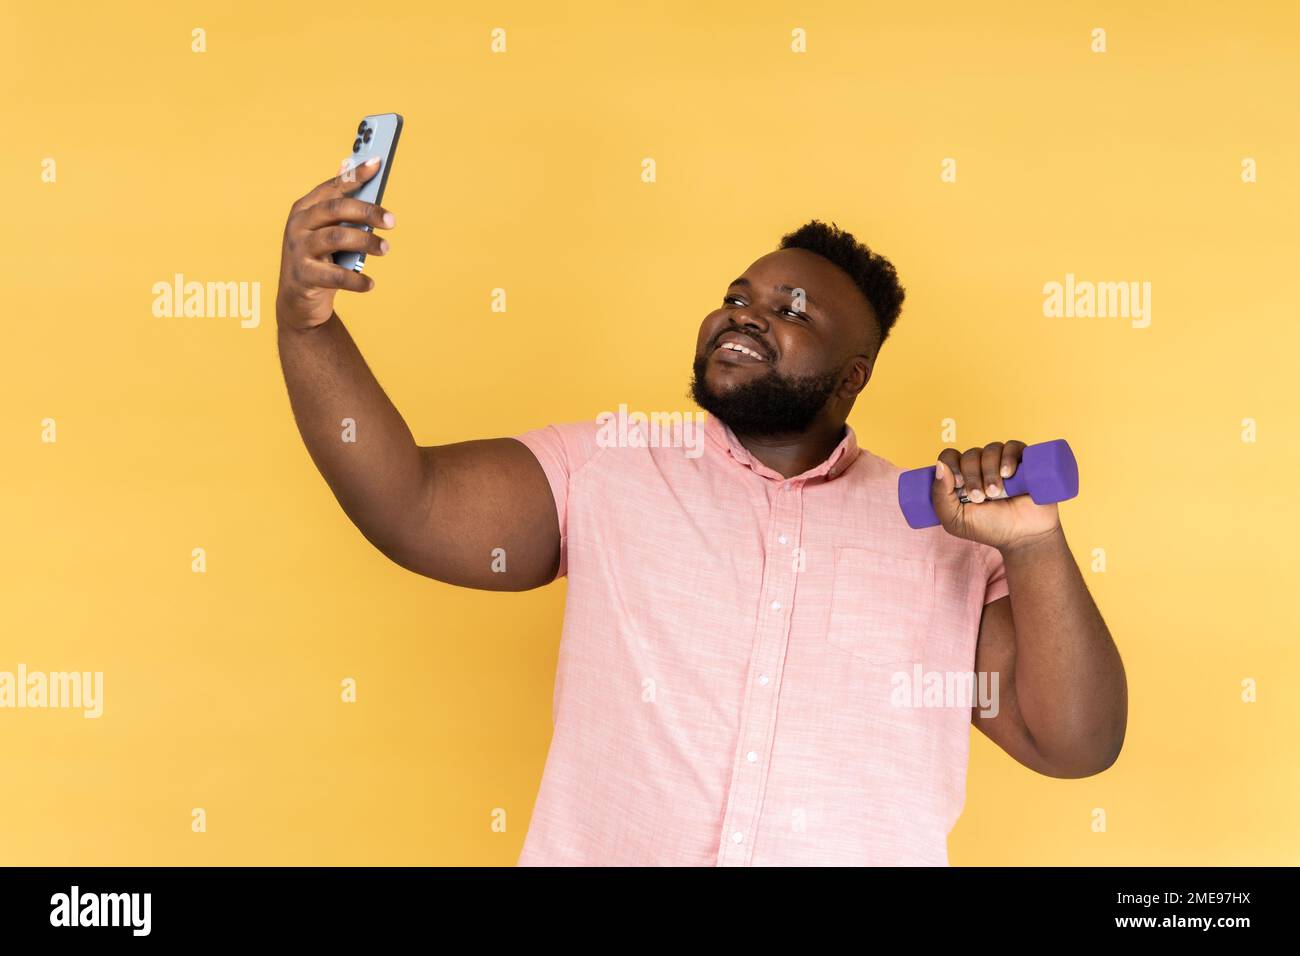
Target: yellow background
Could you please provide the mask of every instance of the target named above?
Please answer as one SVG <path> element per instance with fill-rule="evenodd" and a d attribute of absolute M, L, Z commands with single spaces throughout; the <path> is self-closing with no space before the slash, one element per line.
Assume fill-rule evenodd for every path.
<path fill-rule="evenodd" d="M 0 36 L 7 128 L 0 161 L 10 205 L 5 252 L 0 670 L 104 670 L 105 713 L 0 710 L 0 864 L 513 864 L 522 844 L 546 753 L 564 584 L 521 595 L 477 593 L 424 580 L 388 562 L 348 523 L 299 441 L 277 366 L 273 313 L 281 226 L 292 201 L 335 171 L 360 115 L 397 110 L 407 120 L 386 203 L 398 214 L 391 256 L 370 263 L 376 291 L 339 300 L 339 313 L 422 445 L 509 434 L 614 408 L 684 411 L 695 330 L 734 276 L 808 218 L 833 220 L 893 259 L 909 292 L 904 313 L 851 420 L 865 446 L 906 468 L 934 460 L 944 417 L 958 421 L 957 445 L 1067 437 L 1082 460 L 1082 495 L 1061 508 L 1067 536 L 1125 659 L 1132 698 L 1127 746 L 1110 772 L 1075 782 L 1036 777 L 975 733 L 965 813 L 950 839 L 953 864 L 1300 864 L 1296 579 L 1298 139 L 1300 17 L 1292 4 L 495 4 L 481 10 L 421 3 L 3 4 Z M 261 327 L 246 331 L 235 319 L 153 318 L 151 286 L 179 272 L 196 281 L 260 281 Z M 1070 272 L 1081 279 L 1152 282 L 1152 321 L 1044 318 L 1042 286 Z M 359 681 L 359 703 L 339 703 L 342 678 Z M 489 53 L 491 28 L 506 28 L 508 53 Z M 492 288 L 508 290 L 509 313 L 489 312 Z M 207 548 L 208 573 L 191 573 L 192 548 Z M 942 158 L 958 160 L 957 183 L 939 181 Z M 192 807 L 207 809 L 208 832 L 191 833 Z M 793 28 L 807 29 L 808 53 L 789 51 Z M 1108 52 L 1090 52 L 1092 28 L 1107 29 Z M 57 444 L 39 441 L 44 417 L 57 419 Z M 656 159 L 658 182 L 640 182 L 642 158 Z M 1246 156 L 1258 159 L 1258 183 L 1240 181 Z M 192 28 L 207 30 L 207 53 L 191 53 Z M 1093 548 L 1106 549 L 1106 573 L 1088 571 Z M 1258 680 L 1258 703 L 1239 700 L 1246 677 Z M 1258 421 L 1258 442 L 1241 441 L 1242 418 Z M 1092 808 L 1106 810 L 1107 832 L 1091 832 Z M 57 160 L 57 182 L 40 181 L 44 158 Z M 493 809 L 507 810 L 507 832 L 491 831 Z"/>

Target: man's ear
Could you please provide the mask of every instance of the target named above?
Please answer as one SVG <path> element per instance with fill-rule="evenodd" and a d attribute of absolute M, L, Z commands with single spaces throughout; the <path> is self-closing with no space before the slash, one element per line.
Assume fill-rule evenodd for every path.
<path fill-rule="evenodd" d="M 873 361 L 868 356 L 859 355 L 852 358 L 846 369 L 840 387 L 840 394 L 851 401 L 863 390 L 869 381 L 874 368 Z"/>

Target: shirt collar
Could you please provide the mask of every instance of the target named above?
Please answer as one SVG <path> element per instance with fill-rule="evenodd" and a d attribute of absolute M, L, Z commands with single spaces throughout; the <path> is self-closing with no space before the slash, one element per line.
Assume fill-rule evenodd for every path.
<path fill-rule="evenodd" d="M 704 429 L 709 442 L 721 453 L 763 477 L 784 482 L 786 478 L 751 455 L 727 425 L 711 413 L 706 419 Z M 789 479 L 790 482 L 822 478 L 828 481 L 839 477 L 853 464 L 860 452 L 853 428 L 845 424 L 846 432 L 839 444 L 823 462 L 815 467 Z"/>

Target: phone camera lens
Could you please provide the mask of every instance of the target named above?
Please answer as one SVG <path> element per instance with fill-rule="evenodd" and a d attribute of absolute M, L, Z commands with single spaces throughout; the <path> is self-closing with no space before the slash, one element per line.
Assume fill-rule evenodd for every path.
<path fill-rule="evenodd" d="M 362 143 L 362 140 L 359 138 L 354 141 L 352 152 L 356 153 L 360 151 Z"/>
<path fill-rule="evenodd" d="M 373 131 L 370 129 L 366 129 L 363 135 L 363 141 L 368 144 L 371 140 Z"/>
<path fill-rule="evenodd" d="M 358 135 L 365 131 L 366 127 L 366 123 L 364 118 L 359 125 L 357 131 Z"/>

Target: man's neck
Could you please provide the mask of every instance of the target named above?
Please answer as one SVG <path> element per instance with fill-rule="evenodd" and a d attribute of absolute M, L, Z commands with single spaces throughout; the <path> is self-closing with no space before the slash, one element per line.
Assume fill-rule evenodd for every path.
<path fill-rule="evenodd" d="M 755 459 L 788 479 L 816 467 L 826 460 L 844 438 L 846 432 L 845 423 L 817 421 L 804 432 L 787 435 L 755 436 L 736 434 L 738 440 Z"/>

